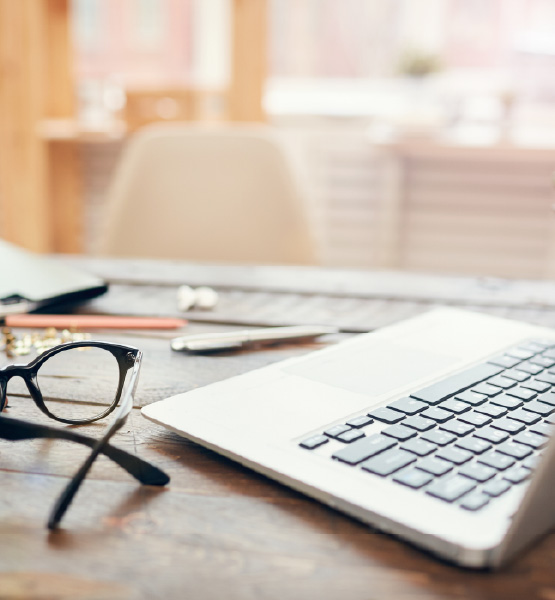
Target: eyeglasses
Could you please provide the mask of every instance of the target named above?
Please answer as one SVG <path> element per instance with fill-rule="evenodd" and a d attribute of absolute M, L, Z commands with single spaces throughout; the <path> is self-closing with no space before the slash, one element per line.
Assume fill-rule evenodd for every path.
<path fill-rule="evenodd" d="M 61 429 L 32 423 L 0 415 L 0 438 L 15 440 L 42 438 L 63 439 L 89 446 L 92 450 L 88 457 L 70 481 L 58 499 L 48 521 L 48 528 L 53 529 L 57 527 L 96 458 L 101 453 L 113 460 L 143 484 L 161 486 L 169 483 L 169 477 L 162 470 L 132 454 L 116 448 L 108 443 L 113 435 L 124 425 L 131 410 L 142 360 L 142 352 L 136 348 L 112 343 L 92 341 L 80 341 L 62 344 L 44 352 L 27 365 L 19 364 L 10 365 L 0 368 L 0 412 L 6 408 L 7 383 L 16 376 L 22 379 L 32 399 L 41 411 L 51 418 L 66 424 L 91 424 L 114 412 L 114 418 L 101 438 L 97 439 L 77 433 L 69 429 Z M 72 403 L 65 400 L 68 396 L 72 396 Z M 108 398 L 108 404 L 103 403 L 104 398 Z"/>

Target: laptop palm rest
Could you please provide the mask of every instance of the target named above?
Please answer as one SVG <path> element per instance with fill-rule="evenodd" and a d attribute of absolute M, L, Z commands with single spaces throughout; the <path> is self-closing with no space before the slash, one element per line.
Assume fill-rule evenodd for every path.
<path fill-rule="evenodd" d="M 336 350 L 332 356 L 318 355 L 295 364 L 282 368 L 285 372 L 338 388 L 366 396 L 371 406 L 371 399 L 432 375 L 438 371 L 451 366 L 458 358 L 385 341 L 379 346 L 362 346 L 358 348 L 349 346 Z"/>

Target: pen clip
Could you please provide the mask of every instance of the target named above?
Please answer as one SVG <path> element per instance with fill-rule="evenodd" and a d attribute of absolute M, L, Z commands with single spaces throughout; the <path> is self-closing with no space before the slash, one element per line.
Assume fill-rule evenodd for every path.
<path fill-rule="evenodd" d="M 230 349 L 237 349 L 242 347 L 243 341 L 239 339 L 224 339 L 216 337 L 212 338 L 200 336 L 196 339 L 193 338 L 196 336 L 183 336 L 171 339 L 171 348 L 175 351 L 202 352 L 206 352 Z"/>
<path fill-rule="evenodd" d="M 204 341 L 188 342 L 186 350 L 193 353 L 198 352 L 204 353 L 225 350 L 230 350 L 239 349 L 245 344 L 239 340 L 234 341 L 228 340 L 221 340 L 217 341 Z"/>

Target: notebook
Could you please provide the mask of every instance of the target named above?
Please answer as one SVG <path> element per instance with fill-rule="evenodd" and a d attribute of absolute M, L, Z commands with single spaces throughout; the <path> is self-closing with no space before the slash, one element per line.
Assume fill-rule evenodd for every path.
<path fill-rule="evenodd" d="M 95 297 L 107 291 L 107 284 L 101 279 L 95 276 L 70 267 L 62 263 L 37 254 L 0 240 L 0 316 L 49 308 L 62 303 L 71 303 Z"/>
<path fill-rule="evenodd" d="M 459 565 L 477 568 L 494 568 L 503 564 L 552 527 L 555 521 L 555 444 L 550 434 L 555 420 L 555 330 L 467 311 L 444 308 L 353 338 L 330 347 L 160 401 L 141 409 L 146 418 L 377 528 L 400 537 Z"/>

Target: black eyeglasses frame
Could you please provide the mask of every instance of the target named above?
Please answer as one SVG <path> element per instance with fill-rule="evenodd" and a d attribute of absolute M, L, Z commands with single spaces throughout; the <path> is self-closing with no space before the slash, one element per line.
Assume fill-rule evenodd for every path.
<path fill-rule="evenodd" d="M 132 409 L 143 353 L 137 348 L 109 342 L 93 341 L 80 341 L 63 344 L 46 351 L 28 364 L 9 365 L 0 369 L 0 413 L 6 405 L 7 382 L 14 376 L 22 376 L 33 399 L 41 411 L 57 421 L 69 424 L 85 424 L 94 422 L 109 415 L 119 405 L 113 420 L 102 437 L 98 440 L 66 430 L 32 424 L 7 417 L 0 416 L 0 438 L 15 440 L 29 439 L 45 437 L 57 439 L 66 439 L 89 446 L 92 451 L 58 498 L 48 520 L 48 529 L 55 530 L 95 460 L 101 452 L 119 464 L 142 483 L 157 486 L 166 485 L 169 481 L 167 474 L 153 465 L 109 445 L 110 438 L 124 425 Z M 108 350 L 116 357 L 119 366 L 120 378 L 115 399 L 105 411 L 91 419 L 71 420 L 63 419 L 51 414 L 45 406 L 37 381 L 37 372 L 45 361 L 54 355 L 67 349 L 92 346 Z M 132 373 L 127 386 L 124 390 L 127 373 L 132 368 Z"/>
<path fill-rule="evenodd" d="M 109 342 L 97 341 L 77 341 L 60 344 L 45 351 L 28 364 L 14 364 L 0 368 L 0 414 L 7 405 L 7 386 L 10 379 L 19 376 L 24 380 L 31 397 L 39 409 L 50 418 L 62 423 L 74 425 L 92 423 L 104 418 L 113 412 L 119 402 L 128 371 L 135 365 L 136 359 L 140 351 L 133 347 Z M 119 372 L 119 380 L 114 400 L 105 410 L 92 418 L 82 419 L 67 419 L 59 417 L 51 412 L 46 405 L 38 382 L 37 375 L 42 365 L 49 359 L 56 355 L 69 349 L 92 347 L 103 349 L 111 353 L 117 361 Z"/>

